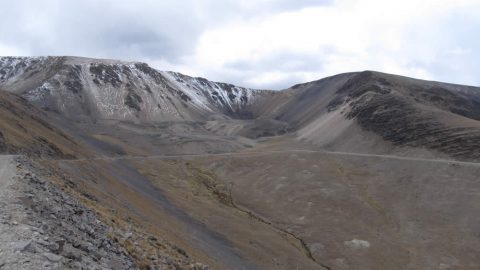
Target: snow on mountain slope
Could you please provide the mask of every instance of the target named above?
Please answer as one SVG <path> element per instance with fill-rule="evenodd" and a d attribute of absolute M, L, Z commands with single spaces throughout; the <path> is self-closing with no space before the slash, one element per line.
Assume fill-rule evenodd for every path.
<path fill-rule="evenodd" d="M 194 78 L 175 72 L 162 72 L 162 74 L 172 82 L 180 89 L 190 97 L 194 103 L 205 105 L 205 108 L 210 109 L 207 105 L 212 104 L 218 108 L 223 110 L 227 114 L 233 115 L 241 117 L 242 109 L 249 105 L 252 105 L 259 96 L 261 96 L 270 91 L 266 90 L 255 90 L 224 83 L 208 81 L 209 80 L 200 77 Z"/>
<path fill-rule="evenodd" d="M 21 95 L 30 101 L 44 109 L 60 113 L 72 119 L 83 120 L 111 119 L 115 120 L 148 121 L 191 120 L 205 119 L 214 114 L 224 114 L 231 117 L 240 118 L 244 116 L 243 109 L 255 103 L 258 98 L 270 91 L 255 90 L 239 87 L 229 84 L 212 82 L 202 78 L 193 78 L 179 73 L 158 71 L 144 63 L 94 59 L 75 57 L 0 57 L 0 86 L 4 89 Z"/>

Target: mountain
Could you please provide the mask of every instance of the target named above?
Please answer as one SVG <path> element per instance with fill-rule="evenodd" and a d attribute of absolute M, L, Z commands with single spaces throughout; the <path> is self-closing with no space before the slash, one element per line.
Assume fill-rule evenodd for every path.
<path fill-rule="evenodd" d="M 213 114 L 223 114 L 236 118 L 249 117 L 248 113 L 243 114 L 245 108 L 254 104 L 259 97 L 267 95 L 269 91 L 248 89 L 230 84 L 212 82 L 202 78 L 193 78 L 179 73 L 158 71 L 143 63 L 93 59 L 74 57 L 1 57 L 0 62 L 0 85 L 6 90 L 20 95 L 44 109 L 60 113 L 72 119 L 80 120 L 105 119 L 143 121 L 196 120 L 203 119 Z"/>
<path fill-rule="evenodd" d="M 423 149 L 461 159 L 478 160 L 480 156 L 478 151 L 480 139 L 480 88 L 418 80 L 376 72 L 367 71 L 359 73 L 344 74 L 299 86 L 289 91 L 296 91 L 296 97 L 282 108 L 276 119 L 287 122 L 297 128 L 297 136 L 302 139 L 332 150 L 343 151 L 384 153 L 397 153 L 406 152 L 411 155 L 419 149 Z"/>
<path fill-rule="evenodd" d="M 230 134 L 240 134 L 247 137 L 257 137 L 294 132 L 297 138 L 327 149 L 341 151 L 348 150 L 377 153 L 403 153 L 412 154 L 411 148 L 422 148 L 457 158 L 476 159 L 480 157 L 475 147 L 470 144 L 479 140 L 480 97 L 478 88 L 417 80 L 371 71 L 343 74 L 321 80 L 295 86 L 283 91 L 254 90 L 223 83 L 212 82 L 202 78 L 193 78 L 179 73 L 158 71 L 143 63 L 127 62 L 71 57 L 2 57 L 0 61 L 0 87 L 23 97 L 40 108 L 61 114 L 69 119 L 84 121 L 116 120 L 149 123 L 169 121 L 209 121 L 208 128 Z M 229 121 L 232 119 L 256 120 L 252 121 Z"/>
<path fill-rule="evenodd" d="M 95 250 L 71 236 L 61 235 L 66 249 L 52 249 L 58 267 L 87 267 L 84 261 L 110 264 L 95 257 L 99 252 L 113 258 L 122 253 L 120 269 L 131 269 L 131 260 L 141 269 L 476 269 L 480 267 L 478 234 L 480 143 L 480 88 L 421 80 L 372 71 L 344 73 L 277 91 L 251 89 L 154 69 L 144 63 L 74 57 L 0 57 L 0 123 L 0 152 L 23 157 L 18 166 L 30 170 L 25 193 L 17 198 L 5 198 L 6 202 L 19 202 L 27 217 L 33 213 L 36 219 L 57 228 L 63 223 L 95 243 Z M 75 199 L 93 213 L 83 222 L 77 220 L 82 214 L 61 212 Z M 51 183 L 47 193 L 64 194 L 51 201 L 41 197 L 46 192 L 31 192 L 44 182 Z M 53 210 L 44 211 L 25 197 L 53 205 Z M 49 249 L 56 246 L 34 240 L 31 245 Z M 61 236 L 51 229 L 43 231 L 51 240 Z M 101 236 L 91 232 L 90 226 L 102 226 Z M 8 231 L 17 229 L 7 220 Z M 0 199 L 9 194 L 0 192 Z"/>

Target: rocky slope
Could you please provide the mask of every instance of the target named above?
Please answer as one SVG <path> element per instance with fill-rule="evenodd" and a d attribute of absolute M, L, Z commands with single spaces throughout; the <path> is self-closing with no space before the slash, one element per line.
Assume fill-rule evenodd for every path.
<path fill-rule="evenodd" d="M 279 108 L 271 117 L 284 122 L 295 128 L 297 138 L 330 150 L 356 152 L 416 155 L 428 155 L 423 150 L 443 154 L 460 159 L 479 160 L 480 136 L 480 88 L 425 81 L 376 72 L 366 71 L 366 72 L 342 74 L 317 81 L 293 87 L 287 90 L 293 93 L 291 99 Z"/>
<path fill-rule="evenodd" d="M 423 147 L 441 152 L 457 158 L 470 159 L 479 159 L 480 135 L 480 89 L 471 87 L 416 81 L 403 78 L 370 72 L 364 72 L 351 79 L 337 91 L 337 97 L 329 103 L 329 111 L 337 109 L 343 104 L 348 104 L 348 110 L 344 114 L 347 119 L 355 119 L 364 130 L 371 131 L 377 134 L 386 141 L 400 146 Z"/>
<path fill-rule="evenodd" d="M 0 231 L 0 269 L 97 269 L 136 269 L 137 265 L 121 246 L 110 238 L 108 229 L 91 210 L 82 205 L 50 183 L 43 181 L 29 171 L 28 162 L 18 157 L 10 156 L 1 156 L 0 161 L 0 196 L 1 200 Z"/>
<path fill-rule="evenodd" d="M 158 71 L 143 63 L 93 59 L 74 57 L 0 57 L 0 86 L 6 90 L 19 94 L 43 109 L 60 113 L 71 119 L 82 120 L 98 120 L 107 119 L 152 122 L 179 120 L 199 120 L 204 119 L 213 114 L 223 114 L 237 118 L 252 117 L 243 109 L 256 102 L 258 98 L 268 93 L 268 91 L 254 90 L 223 83 L 212 82 L 202 78 L 194 78 L 173 72 Z"/>
<path fill-rule="evenodd" d="M 100 215 L 93 207 L 87 207 L 72 194 L 64 190 L 71 189 L 77 185 L 63 174 L 64 183 L 53 183 L 49 181 L 54 171 L 46 172 L 26 158 L 21 156 L 1 155 L 0 161 L 0 269 L 133 269 L 175 269 L 208 270 L 208 266 L 194 261 L 183 251 L 179 248 L 145 233 L 138 228 L 132 228 L 132 224 L 126 227 L 112 226 L 111 221 L 104 223 L 105 217 Z M 146 249 L 145 241 L 151 242 L 151 249 Z M 48 175 L 49 177 L 36 175 L 33 171 Z M 93 198 L 90 194 L 84 194 L 89 198 Z"/>

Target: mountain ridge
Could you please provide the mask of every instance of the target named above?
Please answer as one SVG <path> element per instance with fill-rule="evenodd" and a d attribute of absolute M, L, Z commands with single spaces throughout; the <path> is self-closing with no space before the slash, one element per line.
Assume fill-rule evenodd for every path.
<path fill-rule="evenodd" d="M 254 96 L 261 95 L 264 90 L 254 90 L 223 83 L 212 82 L 202 78 L 195 78 L 172 72 L 158 71 L 143 63 L 73 57 L 43 57 L 29 58 L 1 57 L 0 62 L 0 83 L 4 89 L 17 93 L 49 110 L 56 111 L 61 110 L 71 118 L 83 114 L 84 118 L 96 113 L 101 117 L 106 118 L 110 117 L 131 120 L 135 119 L 158 120 L 178 120 L 191 117 L 195 119 L 204 117 L 206 112 L 224 113 L 233 116 L 243 107 L 253 102 Z M 62 104 L 75 99 L 77 103 L 83 103 L 83 106 L 68 111 L 66 107 L 77 104 Z M 194 108 L 188 109 L 189 104 Z"/>
<path fill-rule="evenodd" d="M 345 151 L 351 148 L 355 151 L 391 154 L 412 147 L 438 151 L 457 158 L 480 159 L 480 155 L 464 139 L 480 141 L 480 125 L 470 120 L 480 120 L 480 88 L 416 79 L 373 71 L 354 72 L 344 73 L 301 84 L 279 91 L 250 89 L 226 83 L 213 82 L 201 77 L 193 77 L 176 72 L 155 70 L 146 63 L 77 57 L 1 57 L 0 62 L 0 87 L 20 95 L 44 110 L 81 122 L 92 122 L 110 120 L 149 124 L 168 121 L 183 121 L 206 122 L 204 128 L 218 134 L 240 135 L 252 138 L 265 137 L 286 134 L 298 140 L 313 144 L 320 148 Z M 379 136 L 380 143 L 368 143 L 374 136 Z"/>
<path fill-rule="evenodd" d="M 226 83 L 213 82 L 201 77 L 194 77 L 171 71 L 158 71 L 145 63 L 77 57 L 1 57 L 0 62 L 0 86 L 25 98 L 42 109 L 82 122 L 93 122 L 105 120 L 126 121 L 149 124 L 168 121 L 183 121 L 206 122 L 204 128 L 218 134 L 240 135 L 253 138 L 288 134 L 296 139 L 330 150 L 344 150 L 353 146 L 356 151 L 391 154 L 411 147 L 428 149 L 441 152 L 458 158 L 479 159 L 480 155 L 462 139 L 480 140 L 480 125 L 472 120 L 480 120 L 480 88 L 416 79 L 373 71 L 354 72 L 344 73 L 301 84 L 279 91 L 250 89 Z M 357 144 L 379 135 L 380 143 Z M 452 141 L 456 143 L 444 144 Z"/>
<path fill-rule="evenodd" d="M 41 181 L 50 182 L 86 206 L 106 227 L 108 234 L 96 236 L 86 222 L 69 222 L 73 230 L 88 233 L 98 239 L 105 238 L 115 242 L 136 265 L 122 265 L 118 269 L 251 269 L 448 269 L 480 267 L 478 234 L 480 143 L 480 88 L 420 80 L 372 71 L 345 73 L 290 87 L 282 91 L 255 90 L 166 71 L 158 71 L 143 63 L 77 58 L 0 58 L 0 90 L 0 121 L 0 153 L 24 156 L 18 165 L 28 168 L 30 176 L 22 179 L 32 184 L 27 190 L 42 188 Z M 31 245 L 56 254 L 54 266 L 65 269 L 68 265 L 87 266 L 81 254 L 97 257 L 88 244 L 61 235 L 52 227 L 48 228 L 49 245 L 34 239 Z M 41 211 L 41 222 L 62 225 L 58 218 L 82 217 L 80 212 L 57 216 L 70 200 L 63 195 L 52 201 L 52 212 L 35 208 L 28 193 L 11 201 L 19 201 L 25 213 Z M 3 226 L 13 231 L 21 228 L 7 215 L 0 215 L 8 221 Z M 14 269 L 17 262 L 12 260 L 5 265 Z M 103 249 L 104 240 L 93 251 Z M 23 255 L 22 251 L 13 255 L 14 259 Z"/>

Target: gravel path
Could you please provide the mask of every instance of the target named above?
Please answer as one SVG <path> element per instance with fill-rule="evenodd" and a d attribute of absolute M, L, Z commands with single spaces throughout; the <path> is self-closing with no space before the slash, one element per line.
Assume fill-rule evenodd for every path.
<path fill-rule="evenodd" d="M 36 235 L 34 236 L 35 231 L 28 225 L 24 223 L 29 213 L 22 204 L 20 204 L 18 198 L 22 195 L 18 185 L 15 185 L 15 177 L 17 177 L 17 170 L 13 156 L 0 156 L 0 269 L 40 269 L 48 267 L 50 265 L 41 254 L 32 252 L 34 248 L 32 241 Z"/>

